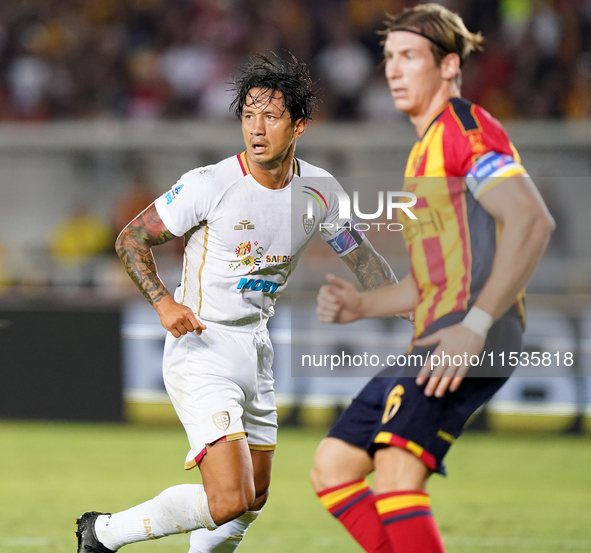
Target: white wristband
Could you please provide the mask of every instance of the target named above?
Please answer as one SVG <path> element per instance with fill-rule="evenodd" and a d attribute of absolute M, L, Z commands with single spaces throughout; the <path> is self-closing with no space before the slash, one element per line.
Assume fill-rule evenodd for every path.
<path fill-rule="evenodd" d="M 473 306 L 467 314 L 462 323 L 466 327 L 482 337 L 486 339 L 487 334 L 494 322 L 493 317 L 478 307 Z"/>

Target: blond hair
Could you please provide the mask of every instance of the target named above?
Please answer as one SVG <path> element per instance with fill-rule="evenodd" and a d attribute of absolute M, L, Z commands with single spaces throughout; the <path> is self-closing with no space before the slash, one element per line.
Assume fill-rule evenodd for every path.
<path fill-rule="evenodd" d="M 378 33 L 387 36 L 390 32 L 404 30 L 418 34 L 430 40 L 431 48 L 437 67 L 445 56 L 451 53 L 458 54 L 461 68 L 472 51 L 481 50 L 484 39 L 480 33 L 471 33 L 467 28 L 459 15 L 438 4 L 429 3 L 418 5 L 412 8 L 405 9 L 402 13 L 394 16 L 388 14 L 385 23 L 386 28 Z M 459 70 L 456 79 L 459 86 L 461 82 L 461 73 Z"/>

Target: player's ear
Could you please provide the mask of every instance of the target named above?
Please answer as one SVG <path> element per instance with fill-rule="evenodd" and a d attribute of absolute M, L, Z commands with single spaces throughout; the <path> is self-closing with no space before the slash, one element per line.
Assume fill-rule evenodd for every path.
<path fill-rule="evenodd" d="M 454 53 L 447 54 L 441 61 L 440 68 L 442 77 L 446 80 L 453 80 L 459 72 L 460 68 L 460 58 L 458 54 Z"/>
<path fill-rule="evenodd" d="M 303 118 L 297 120 L 294 124 L 294 138 L 299 138 L 304 132 L 307 126 L 307 120 Z"/>

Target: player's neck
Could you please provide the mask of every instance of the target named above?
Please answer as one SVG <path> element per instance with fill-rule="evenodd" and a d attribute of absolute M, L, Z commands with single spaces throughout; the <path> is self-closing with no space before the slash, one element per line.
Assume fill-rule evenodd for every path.
<path fill-rule="evenodd" d="M 459 89 L 455 86 L 445 86 L 440 89 L 431 99 L 429 103 L 415 115 L 409 115 L 410 120 L 413 125 L 418 136 L 422 137 L 431 122 L 447 105 L 452 97 L 459 96 Z"/>
<path fill-rule="evenodd" d="M 277 159 L 267 163 L 257 163 L 247 156 L 246 160 L 251 174 L 256 181 L 262 186 L 271 189 L 277 190 L 286 187 L 291 181 L 294 175 L 293 166 L 294 152 L 290 147 L 290 151 L 281 159 Z"/>

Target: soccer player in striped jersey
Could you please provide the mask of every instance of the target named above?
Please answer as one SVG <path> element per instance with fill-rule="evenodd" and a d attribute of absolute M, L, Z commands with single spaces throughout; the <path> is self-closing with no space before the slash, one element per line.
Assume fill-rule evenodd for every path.
<path fill-rule="evenodd" d="M 411 262 L 411 273 L 397 284 L 359 295 L 350 283 L 331 275 L 319 293 L 317 310 L 320 321 L 343 323 L 366 317 L 379 317 L 414 310 L 415 332 L 408 354 L 421 355 L 422 363 L 413 371 L 393 367 L 369 382 L 318 447 L 311 480 L 324 506 L 337 517 L 366 551 L 385 553 L 439 553 L 445 550 L 431 511 L 427 484 L 432 472 L 445 473 L 443 459 L 451 444 L 458 438 L 467 419 L 501 387 L 510 372 L 504 366 L 497 375 L 487 356 L 482 366 L 474 370 L 466 360 L 490 351 L 500 363 L 500 353 L 520 352 L 525 318 L 524 287 L 546 247 L 555 224 L 501 125 L 484 110 L 460 96 L 461 68 L 470 52 L 481 45 L 482 37 L 468 31 L 460 17 L 439 5 L 425 3 L 388 19 L 384 34 L 385 74 L 396 108 L 408 115 L 419 137 L 408 159 L 404 189 L 418 196 L 412 211 L 416 219 L 403 215 L 404 236 Z M 427 352 L 443 361 L 435 368 L 425 361 Z M 375 490 L 370 490 L 365 477 L 375 470 Z"/>
<path fill-rule="evenodd" d="M 191 170 L 127 226 L 117 239 L 116 249 L 130 277 L 158 313 L 162 324 L 167 330 L 163 367 L 165 385 L 189 439 L 190 450 L 185 460 L 185 469 L 199 468 L 204 483 L 173 486 L 149 501 L 113 515 L 88 511 L 78 519 L 78 553 L 108 553 L 130 543 L 191 531 L 190 553 L 231 553 L 238 547 L 248 527 L 257 518 L 268 497 L 277 430 L 277 421 L 272 372 L 273 352 L 266 324 L 298 260 L 317 230 L 368 290 L 397 280 L 391 270 L 349 218 L 341 219 L 336 193 L 323 194 L 322 190 L 343 191 L 328 172 L 295 157 L 296 140 L 304 133 L 315 101 L 307 66 L 295 60 L 256 56 L 235 81 L 234 111 L 241 121 L 246 151 L 213 165 Z M 172 296 L 157 275 L 151 248 L 180 236 L 186 238 L 182 282 Z"/>

